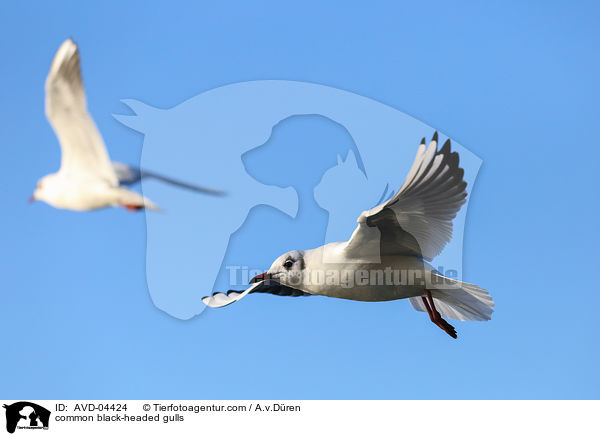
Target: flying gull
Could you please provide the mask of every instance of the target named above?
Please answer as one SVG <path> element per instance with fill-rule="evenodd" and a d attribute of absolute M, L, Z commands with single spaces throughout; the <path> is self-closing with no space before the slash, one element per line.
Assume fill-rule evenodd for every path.
<path fill-rule="evenodd" d="M 466 183 L 463 179 L 464 171 L 459 165 L 458 152 L 451 152 L 450 139 L 438 150 L 438 136 L 436 131 L 428 147 L 424 137 L 419 147 L 414 162 L 402 187 L 388 200 L 369 210 L 362 212 L 357 221 L 358 225 L 348 241 L 331 243 L 309 250 L 295 250 L 284 254 L 274 261 L 268 271 L 253 278 L 250 287 L 243 292 L 216 293 L 202 300 L 208 307 L 222 307 L 239 300 L 249 294 L 258 292 L 294 296 L 318 295 L 360 301 L 387 301 L 407 298 L 416 310 L 427 312 L 432 322 L 454 338 L 458 337 L 455 329 L 444 318 L 478 321 L 490 320 L 495 305 L 489 293 L 480 287 L 444 276 L 428 263 L 441 252 L 452 236 L 452 221 L 466 200 Z"/>
<path fill-rule="evenodd" d="M 86 98 L 81 75 L 79 52 L 76 44 L 70 38 L 62 43 L 54 57 L 45 83 L 46 97 L 45 109 L 47 117 L 59 141 L 62 154 L 60 171 L 42 177 L 38 182 L 30 201 L 41 200 L 57 208 L 79 211 L 86 211 L 108 207 L 123 207 L 130 210 L 139 210 L 144 208 L 159 210 L 158 206 L 140 194 L 125 187 L 145 178 L 153 178 L 176 186 L 211 195 L 223 195 L 222 191 L 196 186 L 118 162 L 111 162 L 102 137 L 87 109 Z"/>

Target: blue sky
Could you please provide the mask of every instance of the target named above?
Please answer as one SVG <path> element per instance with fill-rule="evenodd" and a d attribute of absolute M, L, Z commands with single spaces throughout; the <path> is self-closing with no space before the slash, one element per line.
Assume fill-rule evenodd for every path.
<path fill-rule="evenodd" d="M 598 398 L 600 390 L 596 311 L 600 299 L 595 279 L 598 209 L 593 190 L 596 183 L 599 62 L 597 58 L 599 7 L 591 2 L 426 3 L 395 5 L 379 2 L 369 7 L 302 2 L 291 6 L 274 3 L 149 6 L 142 2 L 100 7 L 59 1 L 51 5 L 3 5 L 0 45 L 5 61 L 0 64 L 4 86 L 0 87 L 2 213 L 0 229 L 0 329 L 4 351 L 0 396 L 7 398 L 520 398 Z M 452 341 L 405 301 L 371 304 L 320 298 L 289 299 L 258 295 L 220 311 L 210 311 L 185 322 L 158 310 L 151 301 L 145 278 L 146 216 L 115 209 L 83 214 L 26 204 L 38 178 L 59 168 L 59 148 L 43 112 L 43 83 L 54 51 L 69 35 L 79 42 L 90 108 L 115 160 L 138 163 L 144 137 L 117 122 L 111 114 L 128 112 L 119 100 L 132 97 L 166 109 L 211 88 L 247 80 L 280 79 L 319 83 L 363 95 L 400 110 L 447 134 L 484 161 L 471 194 L 464 238 L 463 278 L 490 290 L 497 304 L 494 319 L 486 323 L 456 323 L 460 340 Z M 255 235 L 268 229 L 274 212 L 262 206 L 253 212 L 246 223 Z M 293 221 L 279 221 L 289 231 L 276 235 L 278 243 L 296 235 Z M 251 258 L 253 238 L 239 234 L 236 250 L 246 247 Z M 249 261 L 268 267 L 268 257 Z M 301 234 L 311 234 L 302 222 Z"/>

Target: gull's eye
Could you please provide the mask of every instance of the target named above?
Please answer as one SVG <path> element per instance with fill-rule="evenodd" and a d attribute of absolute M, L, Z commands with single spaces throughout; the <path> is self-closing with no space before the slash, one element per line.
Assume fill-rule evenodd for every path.
<path fill-rule="evenodd" d="M 293 260 L 289 259 L 285 261 L 283 265 L 286 269 L 290 269 L 293 265 Z"/>

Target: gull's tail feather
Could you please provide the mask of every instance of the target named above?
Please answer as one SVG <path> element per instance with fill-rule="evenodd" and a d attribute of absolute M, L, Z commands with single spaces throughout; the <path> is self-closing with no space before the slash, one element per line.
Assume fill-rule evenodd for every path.
<path fill-rule="evenodd" d="M 146 209 L 158 212 L 164 212 L 164 210 L 150 200 L 139 193 L 122 188 L 113 188 L 113 205 L 124 207 L 131 210 Z"/>
<path fill-rule="evenodd" d="M 485 321 L 490 320 L 494 309 L 494 302 L 488 291 L 475 285 L 455 280 L 440 276 L 437 277 L 441 279 L 448 284 L 448 288 L 443 288 L 431 289 L 431 293 L 434 299 L 436 309 L 440 313 L 442 317 L 464 321 Z M 422 311 L 427 311 L 420 296 L 408 299 L 415 310 Z"/>

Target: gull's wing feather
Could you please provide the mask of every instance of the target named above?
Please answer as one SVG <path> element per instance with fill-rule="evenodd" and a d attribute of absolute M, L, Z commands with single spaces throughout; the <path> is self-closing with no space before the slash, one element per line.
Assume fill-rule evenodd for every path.
<path fill-rule="evenodd" d="M 133 167 L 120 162 L 113 162 L 112 164 L 120 185 L 130 185 L 138 182 L 144 178 L 151 178 L 182 188 L 200 193 L 219 196 L 225 194 L 225 192 L 218 190 L 197 185 L 191 184 L 174 179 L 152 172 Z"/>
<path fill-rule="evenodd" d="M 87 110 L 86 99 L 81 75 L 79 54 L 77 46 L 71 39 L 67 39 L 60 47 L 54 57 L 46 82 L 46 115 L 60 143 L 62 155 L 60 172 L 69 177 L 78 178 L 102 178 L 112 186 L 118 186 L 117 177 L 113 169 L 102 138 L 93 120 Z"/>
<path fill-rule="evenodd" d="M 429 260 L 439 254 L 451 239 L 453 228 L 452 221 L 466 200 L 466 183 L 463 179 L 464 171 L 459 165 L 459 154 L 451 151 L 449 139 L 441 149 L 437 150 L 438 135 L 436 131 L 429 146 L 425 147 L 425 138 L 420 144 L 414 162 L 404 183 L 395 195 L 387 201 L 361 214 L 358 220 L 358 226 L 344 248 L 347 258 L 361 257 L 366 249 L 373 250 L 374 235 L 381 256 L 406 255 L 419 256 Z"/>
<path fill-rule="evenodd" d="M 227 293 L 217 292 L 211 296 L 203 297 L 202 300 L 207 306 L 215 308 L 226 306 L 241 299 L 250 293 L 269 293 L 274 295 L 295 297 L 300 296 L 309 296 L 309 293 L 283 285 L 273 280 L 267 280 L 255 283 L 243 292 L 230 290 Z"/>

